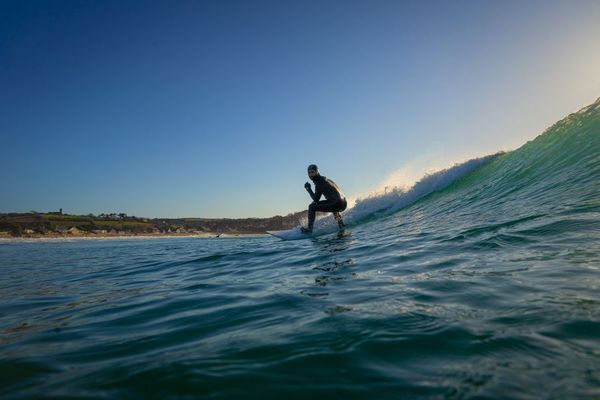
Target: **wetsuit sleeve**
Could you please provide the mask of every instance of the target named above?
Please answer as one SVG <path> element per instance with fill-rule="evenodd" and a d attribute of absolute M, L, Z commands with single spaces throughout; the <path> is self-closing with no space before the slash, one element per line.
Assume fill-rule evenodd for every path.
<path fill-rule="evenodd" d="M 322 195 L 323 191 L 322 192 L 322 187 L 319 185 L 315 185 L 315 191 L 314 195 L 311 196 L 315 202 L 318 202 Z"/>
<path fill-rule="evenodd" d="M 315 198 L 315 194 L 312 189 L 311 187 L 307 187 L 306 189 L 310 196 L 314 201 Z"/>
<path fill-rule="evenodd" d="M 312 188 L 307 188 L 307 190 L 310 196 L 313 200 L 313 201 L 317 202 L 321 195 L 321 191 L 317 188 L 317 194 L 315 194 L 312 190 Z"/>

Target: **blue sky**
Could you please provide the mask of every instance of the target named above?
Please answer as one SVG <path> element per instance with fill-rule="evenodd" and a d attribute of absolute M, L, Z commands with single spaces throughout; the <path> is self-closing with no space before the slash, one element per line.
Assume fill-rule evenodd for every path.
<path fill-rule="evenodd" d="M 154 217 L 198 216 L 211 217 L 242 217 L 279 215 L 305 208 L 309 201 L 303 187 L 308 163 L 316 163 L 352 197 L 372 191 L 396 171 L 415 164 L 444 166 L 467 158 L 519 147 L 557 120 L 600 97 L 600 1 L 458 1 L 454 2 L 380 1 L 162 1 L 3 1 L 0 5 L 0 139 L 2 144 L 0 212 L 64 209 L 68 213 L 126 212 L 131 215 Z"/>

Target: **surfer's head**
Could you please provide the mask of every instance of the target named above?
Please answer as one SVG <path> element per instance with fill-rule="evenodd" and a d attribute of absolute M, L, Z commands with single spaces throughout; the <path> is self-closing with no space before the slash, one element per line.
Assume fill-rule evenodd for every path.
<path fill-rule="evenodd" d="M 311 180 L 318 176 L 319 174 L 319 170 L 317 166 L 318 165 L 312 164 L 310 165 L 309 165 L 307 169 L 308 175 Z"/>

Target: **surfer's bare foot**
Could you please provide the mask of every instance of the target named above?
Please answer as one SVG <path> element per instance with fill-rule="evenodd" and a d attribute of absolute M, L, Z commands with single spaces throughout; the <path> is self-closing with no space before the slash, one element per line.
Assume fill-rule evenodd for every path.
<path fill-rule="evenodd" d="M 312 229 L 307 228 L 303 227 L 300 228 L 300 229 L 302 233 L 312 233 Z"/>

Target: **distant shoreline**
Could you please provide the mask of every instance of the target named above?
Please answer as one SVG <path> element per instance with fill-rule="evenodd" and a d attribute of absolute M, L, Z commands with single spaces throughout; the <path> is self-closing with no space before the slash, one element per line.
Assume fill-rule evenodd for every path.
<path fill-rule="evenodd" d="M 263 237 L 269 235 L 265 233 L 225 233 L 221 234 L 217 233 L 185 234 L 169 233 L 171 234 L 134 234 L 112 235 L 108 234 L 104 235 L 91 234 L 87 235 L 25 235 L 18 237 L 0 235 L 0 243 L 5 242 L 41 241 L 57 241 L 80 240 L 111 240 L 134 239 L 150 239 L 173 238 L 197 238 L 210 239 L 244 237 Z"/>
<path fill-rule="evenodd" d="M 41 213 L 33 211 L 29 213 L 12 213 L 0 214 L 0 239 L 66 239 L 83 238 L 87 239 L 116 238 L 131 238 L 142 237 L 146 238 L 163 237 L 229 237 L 255 235 L 264 235 L 268 231 L 289 229 L 300 224 L 305 212 L 293 213 L 283 216 L 276 216 L 268 218 L 244 218 L 236 219 L 220 218 L 216 219 L 204 218 L 148 218 L 129 216 L 123 213 L 117 213 L 94 215 L 75 215 L 65 214 L 61 209 L 56 212 Z"/>

